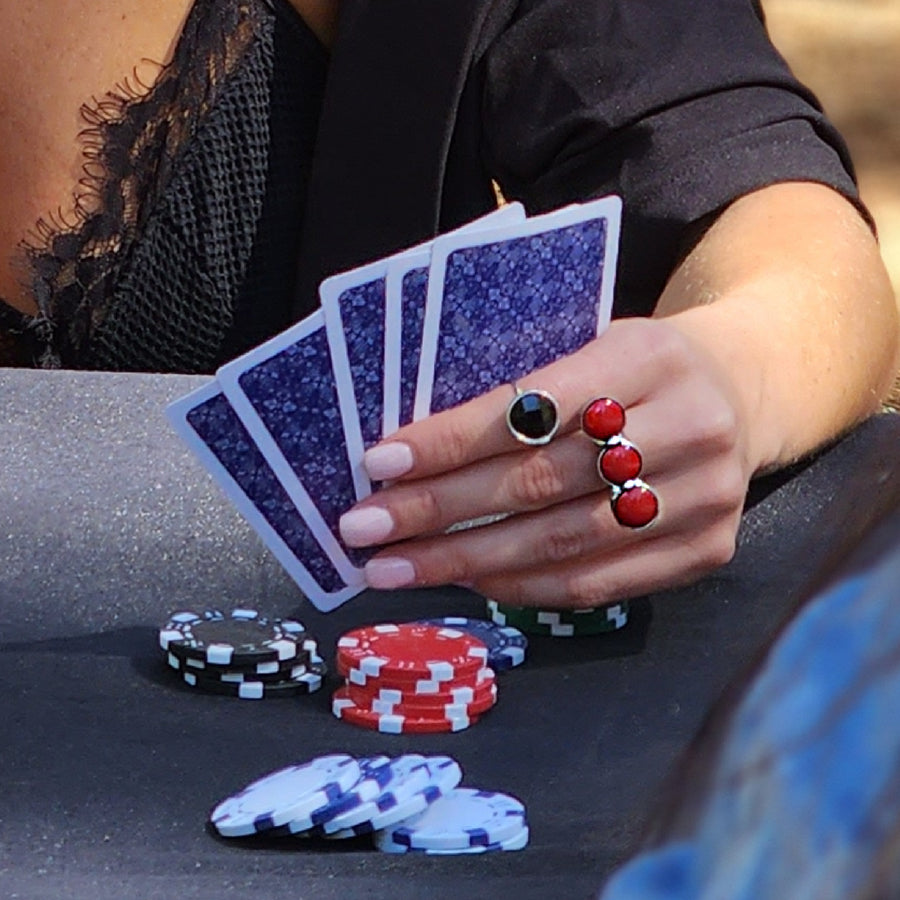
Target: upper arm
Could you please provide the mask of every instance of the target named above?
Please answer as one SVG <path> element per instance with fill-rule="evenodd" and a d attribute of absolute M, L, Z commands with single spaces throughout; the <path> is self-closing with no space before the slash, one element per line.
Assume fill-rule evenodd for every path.
<path fill-rule="evenodd" d="M 50 215 L 70 219 L 82 171 L 84 146 L 79 136 L 85 126 L 80 112 L 82 105 L 94 103 L 121 84 L 151 80 L 169 56 L 190 5 L 190 0 L 158 0 L 152 4 L 137 0 L 112 3 L 99 0 L 0 0 L 0 173 L 0 196 L 4 197 L 0 225 L 0 295 L 26 310 L 33 306 L 15 271 L 16 248 L 33 233 L 37 221 Z"/>
<path fill-rule="evenodd" d="M 485 58 L 484 112 L 488 166 L 508 199 L 521 199 L 533 211 L 588 197 L 617 192 L 625 201 L 616 313 L 648 314 L 684 250 L 689 227 L 729 205 L 738 197 L 777 182 L 809 180 L 827 183 L 848 197 L 856 194 L 845 144 L 822 113 L 813 95 L 797 81 L 770 41 L 754 0 L 718 0 L 714 3 L 671 0 L 521 0 L 518 17 L 489 49 Z"/>

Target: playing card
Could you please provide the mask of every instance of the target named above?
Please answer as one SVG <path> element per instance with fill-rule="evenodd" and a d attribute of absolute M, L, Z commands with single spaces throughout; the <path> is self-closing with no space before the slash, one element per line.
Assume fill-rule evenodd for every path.
<path fill-rule="evenodd" d="M 607 327 L 612 306 L 622 204 L 618 197 L 608 197 L 475 234 L 450 235 L 436 239 L 432 249 L 414 414 L 416 420 L 460 404 L 506 382 L 512 381 L 580 348 Z"/>
<path fill-rule="evenodd" d="M 412 422 L 424 322 L 429 267 L 433 241 L 388 260 L 386 284 L 385 341 L 383 436 L 387 436 L 401 426 Z M 468 234 L 525 220 L 524 206 L 514 201 L 447 234 Z"/>
<path fill-rule="evenodd" d="M 288 573 L 317 608 L 327 613 L 363 590 L 363 584 L 347 585 L 297 509 L 229 403 L 216 380 L 211 382 L 169 405 L 166 413 L 176 431 L 195 454 L 237 509 L 255 530 Z"/>
<path fill-rule="evenodd" d="M 380 440 L 383 432 L 385 343 L 385 291 L 388 260 L 381 260 L 326 279 L 319 289 L 349 463 L 357 500 L 371 494 L 371 484 L 361 463 L 365 450 Z"/>
<path fill-rule="evenodd" d="M 226 396 L 308 526 L 349 586 L 361 583 L 359 568 L 372 552 L 343 549 L 339 541 L 338 520 L 355 503 L 356 497 L 322 311 L 318 310 L 304 320 L 222 368 L 216 374 Z"/>

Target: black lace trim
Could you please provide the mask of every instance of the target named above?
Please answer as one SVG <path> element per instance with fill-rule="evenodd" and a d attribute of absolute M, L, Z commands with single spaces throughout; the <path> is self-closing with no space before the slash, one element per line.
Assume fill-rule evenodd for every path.
<path fill-rule="evenodd" d="M 170 63 L 162 68 L 154 85 L 126 84 L 81 111 L 86 126 L 82 133 L 85 163 L 71 222 L 59 215 L 39 221 L 33 237 L 23 248 L 39 313 L 34 316 L 24 315 L 0 300 L 0 363 L 29 364 L 41 367 L 99 367 L 94 344 L 118 298 L 116 288 L 140 238 L 169 185 L 176 165 L 197 134 L 273 14 L 269 3 L 195 0 Z"/>

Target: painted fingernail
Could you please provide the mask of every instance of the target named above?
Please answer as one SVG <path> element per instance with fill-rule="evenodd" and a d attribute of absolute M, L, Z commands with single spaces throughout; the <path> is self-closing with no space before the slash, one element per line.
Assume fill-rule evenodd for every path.
<path fill-rule="evenodd" d="M 364 465 L 369 476 L 372 480 L 379 481 L 389 480 L 402 476 L 412 469 L 413 463 L 412 451 L 409 445 L 398 441 L 378 445 L 369 449 L 364 456 Z"/>
<path fill-rule="evenodd" d="M 349 547 L 362 547 L 383 542 L 390 534 L 394 526 L 392 517 L 388 511 L 379 507 L 367 507 L 351 510 L 340 517 L 339 526 L 342 539 Z"/>
<path fill-rule="evenodd" d="M 373 559 L 366 563 L 364 569 L 367 583 L 372 588 L 385 590 L 411 586 L 415 580 L 415 569 L 407 559 L 387 557 L 388 558 Z"/>

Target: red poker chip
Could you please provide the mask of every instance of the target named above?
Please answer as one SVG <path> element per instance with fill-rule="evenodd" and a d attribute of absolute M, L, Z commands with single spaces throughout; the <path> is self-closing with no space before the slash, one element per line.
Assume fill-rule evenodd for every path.
<path fill-rule="evenodd" d="M 408 716 L 396 713 L 380 713 L 356 704 L 348 695 L 346 688 L 339 688 L 334 694 L 332 700 L 332 712 L 338 718 L 360 727 L 385 733 L 403 734 L 410 733 L 431 733 L 454 732 L 463 730 L 478 721 L 478 715 L 470 716 L 466 714 L 414 716 Z"/>
<path fill-rule="evenodd" d="M 496 697 L 496 682 L 492 669 L 486 669 L 490 676 L 477 686 L 460 686 L 447 691 L 422 693 L 416 693 L 401 689 L 386 687 L 375 681 L 363 686 L 347 681 L 346 685 L 349 697 L 359 705 L 371 707 L 373 703 L 401 706 L 411 711 L 418 709 L 430 710 L 443 708 L 449 705 L 460 705 L 479 704 L 491 697 Z"/>
<path fill-rule="evenodd" d="M 411 705 L 404 703 L 394 703 L 384 699 L 374 699 L 368 703 L 355 701 L 360 707 L 369 709 L 376 713 L 397 714 L 407 717 L 447 717 L 464 714 L 470 718 L 480 716 L 491 709 L 497 703 L 497 688 L 495 683 L 488 691 L 467 703 L 456 703 L 440 704 L 433 706 Z"/>
<path fill-rule="evenodd" d="M 367 677 L 390 678 L 394 677 L 441 681 L 449 681 L 468 674 L 473 674 L 487 665 L 487 646 L 472 634 L 451 628 L 417 623 L 382 624 L 355 629 L 344 634 L 337 643 L 337 669 L 355 669 Z"/>
<path fill-rule="evenodd" d="M 335 667 L 338 673 L 348 681 L 362 687 L 377 687 L 394 688 L 405 692 L 419 694 L 432 694 L 451 691 L 463 687 L 477 688 L 488 678 L 494 678 L 496 673 L 487 665 L 475 671 L 444 680 L 392 674 L 386 675 L 370 675 L 359 669 L 347 666 L 338 659 Z"/>

